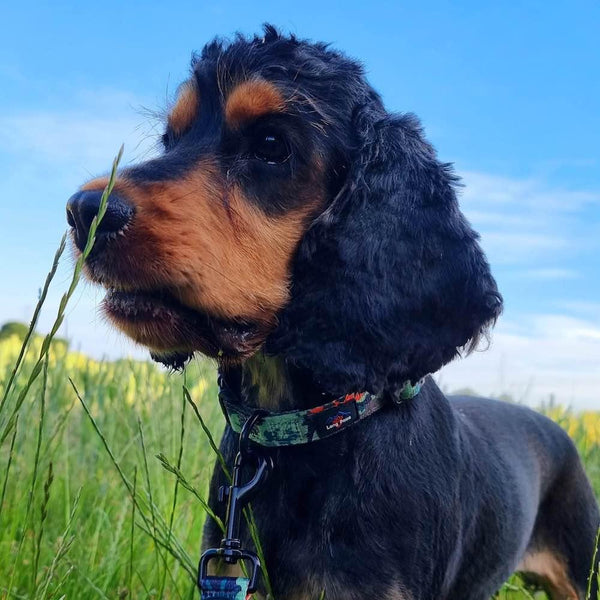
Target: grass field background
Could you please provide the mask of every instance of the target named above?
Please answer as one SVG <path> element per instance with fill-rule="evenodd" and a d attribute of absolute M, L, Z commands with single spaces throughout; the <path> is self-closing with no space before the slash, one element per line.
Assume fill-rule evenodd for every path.
<path fill-rule="evenodd" d="M 184 383 L 205 422 L 216 437 L 224 427 L 217 400 L 214 367 L 209 361 L 195 360 L 183 374 L 168 374 L 147 361 L 98 362 L 68 349 L 64 341 L 53 342 L 39 374 L 18 411 L 18 417 L 2 442 L 0 464 L 0 595 L 4 598 L 195 598 L 193 576 L 198 558 L 208 481 L 216 457 L 192 405 L 183 398 Z M 576 441 L 597 493 L 600 489 L 600 415 L 590 412 L 577 414 L 560 407 L 545 407 L 545 411 L 567 429 Z M 9 412 L 27 383 L 42 348 L 42 337 L 33 337 L 18 379 L 2 410 Z M 23 340 L 14 334 L 0 341 L 0 378 L 4 389 L 18 356 Z M 500 592 L 500 599 L 544 598 L 525 591 L 515 579 Z"/>

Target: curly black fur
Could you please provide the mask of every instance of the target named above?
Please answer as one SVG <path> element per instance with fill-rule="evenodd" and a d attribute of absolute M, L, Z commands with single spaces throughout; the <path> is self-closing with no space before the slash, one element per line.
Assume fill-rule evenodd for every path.
<path fill-rule="evenodd" d="M 245 38 L 239 35 L 231 45 L 218 40 L 207 45 L 193 64 L 197 74 L 215 69 L 223 84 L 246 75 L 261 76 L 287 91 L 304 122 L 314 125 L 309 140 L 299 135 L 298 145 L 304 149 L 295 156 L 307 156 L 306 147 L 326 158 L 331 179 L 331 204 L 313 224 L 301 244 L 294 266 L 292 300 L 280 317 L 280 325 L 267 341 L 267 352 L 285 356 L 290 363 L 309 371 L 323 390 L 337 395 L 353 389 L 376 391 L 410 378 L 415 381 L 453 359 L 462 347 L 472 347 L 501 312 L 502 300 L 474 232 L 459 210 L 455 190 L 458 180 L 449 165 L 438 162 L 434 149 L 425 141 L 418 119 L 412 115 L 391 115 L 386 111 L 379 96 L 367 82 L 360 64 L 323 44 L 313 44 L 279 34 L 275 28 L 266 25 L 264 37 Z M 264 195 L 265 180 L 258 183 Z"/>
<path fill-rule="evenodd" d="M 295 265 L 292 302 L 282 315 L 280 326 L 270 340 L 269 349 L 310 370 L 324 390 L 339 394 L 349 389 L 366 389 L 374 392 L 408 379 L 415 381 L 453 359 L 461 347 L 475 345 L 480 335 L 500 314 L 502 301 L 475 234 L 459 211 L 454 188 L 457 180 L 448 165 L 439 163 L 431 146 L 424 141 L 418 121 L 411 115 L 393 116 L 383 113 L 378 98 L 356 107 L 350 126 L 356 137 L 356 149 L 349 154 L 348 180 L 327 211 L 315 222 L 302 243 Z"/>

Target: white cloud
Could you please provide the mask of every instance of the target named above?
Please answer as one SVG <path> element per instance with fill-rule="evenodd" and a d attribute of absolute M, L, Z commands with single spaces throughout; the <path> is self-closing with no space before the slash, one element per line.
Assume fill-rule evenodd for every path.
<path fill-rule="evenodd" d="M 481 243 L 488 256 L 491 264 L 498 265 L 526 266 L 535 264 L 539 261 L 558 254 L 564 255 L 565 250 L 569 247 L 570 241 L 566 238 L 549 233 L 536 232 L 527 230 L 515 231 L 513 227 L 509 230 L 497 228 L 487 232 L 475 224 L 475 228 L 481 232 Z"/>
<path fill-rule="evenodd" d="M 36 162 L 59 169 L 68 167 L 72 170 L 86 169 L 90 172 L 108 168 L 121 143 L 125 143 L 126 151 L 125 161 L 141 160 L 154 151 L 160 124 L 156 118 L 151 119 L 147 111 L 141 108 L 142 102 L 131 95 L 115 91 L 102 90 L 94 93 L 83 92 L 73 99 L 69 109 L 28 111 L 0 116 L 0 143 L 5 153 L 9 150 L 13 157 L 25 154 L 29 162 Z"/>
<path fill-rule="evenodd" d="M 91 117 L 85 114 L 75 112 L 67 115 L 55 115 L 44 113 L 17 116 L 0 120 L 0 135 L 3 143 L 12 145 L 13 150 L 20 151 L 34 150 L 38 157 L 53 163 L 79 162 L 87 164 L 96 163 L 115 153 L 116 140 L 130 138 L 135 129 L 131 118 L 119 116 L 107 117 Z"/>
<path fill-rule="evenodd" d="M 587 318 L 598 318 L 600 314 L 600 302 L 580 301 L 558 301 L 556 304 L 558 308 Z"/>
<path fill-rule="evenodd" d="M 557 401 L 579 407 L 600 408 L 600 320 L 586 320 L 564 315 L 522 315 L 520 323 L 500 322 L 494 333 L 491 347 L 486 351 L 476 352 L 462 360 L 458 360 L 443 368 L 437 378 L 446 391 L 468 387 L 484 395 L 510 394 L 516 399 L 535 405 L 554 396 Z"/>
<path fill-rule="evenodd" d="M 476 229 L 482 234 L 482 245 L 488 254 L 492 264 L 507 265 L 535 270 L 538 278 L 544 278 L 543 268 L 548 278 L 558 277 L 556 261 L 561 261 L 584 249 L 597 248 L 600 240 L 595 232 L 586 230 L 586 219 L 581 214 L 591 206 L 600 208 L 600 192 L 575 190 L 557 189 L 534 179 L 516 179 L 481 173 L 467 172 L 462 174 L 465 186 L 461 192 L 461 207 Z"/>
<path fill-rule="evenodd" d="M 600 192 L 593 191 L 570 190 L 550 187 L 542 182 L 535 179 L 517 179 L 482 173 L 467 171 L 461 174 L 465 187 L 462 194 L 464 208 L 476 208 L 487 207 L 491 209 L 519 209 L 518 212 L 534 211 L 541 215 L 560 213 L 564 214 L 579 211 L 582 207 L 592 204 L 600 204 Z"/>

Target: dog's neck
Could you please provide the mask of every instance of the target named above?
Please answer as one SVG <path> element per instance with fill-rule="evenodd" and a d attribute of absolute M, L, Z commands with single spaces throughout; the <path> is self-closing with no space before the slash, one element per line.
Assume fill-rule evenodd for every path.
<path fill-rule="evenodd" d="M 242 364 L 240 375 L 240 391 L 243 401 L 253 406 L 271 411 L 279 411 L 308 408 L 330 401 L 331 397 L 326 394 L 321 393 L 308 373 L 304 373 L 286 364 L 283 358 L 276 356 L 267 356 L 260 351 Z"/>

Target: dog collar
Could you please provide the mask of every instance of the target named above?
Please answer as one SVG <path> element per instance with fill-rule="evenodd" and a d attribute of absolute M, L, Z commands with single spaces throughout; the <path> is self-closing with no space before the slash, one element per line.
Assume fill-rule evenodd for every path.
<path fill-rule="evenodd" d="M 400 404 L 415 397 L 421 390 L 423 379 L 413 385 L 410 381 L 405 382 L 396 394 L 392 396 L 388 393 L 374 394 L 367 392 L 347 394 L 325 404 L 309 409 L 278 412 L 262 411 L 263 415 L 258 423 L 254 425 L 249 435 L 250 440 L 262 446 L 271 447 L 279 447 L 305 444 L 332 436 L 373 414 L 391 401 L 395 404 Z M 227 422 L 236 433 L 240 433 L 245 423 L 256 410 L 256 408 L 247 406 L 233 400 L 234 396 L 220 376 L 219 378 L 219 401 Z"/>

